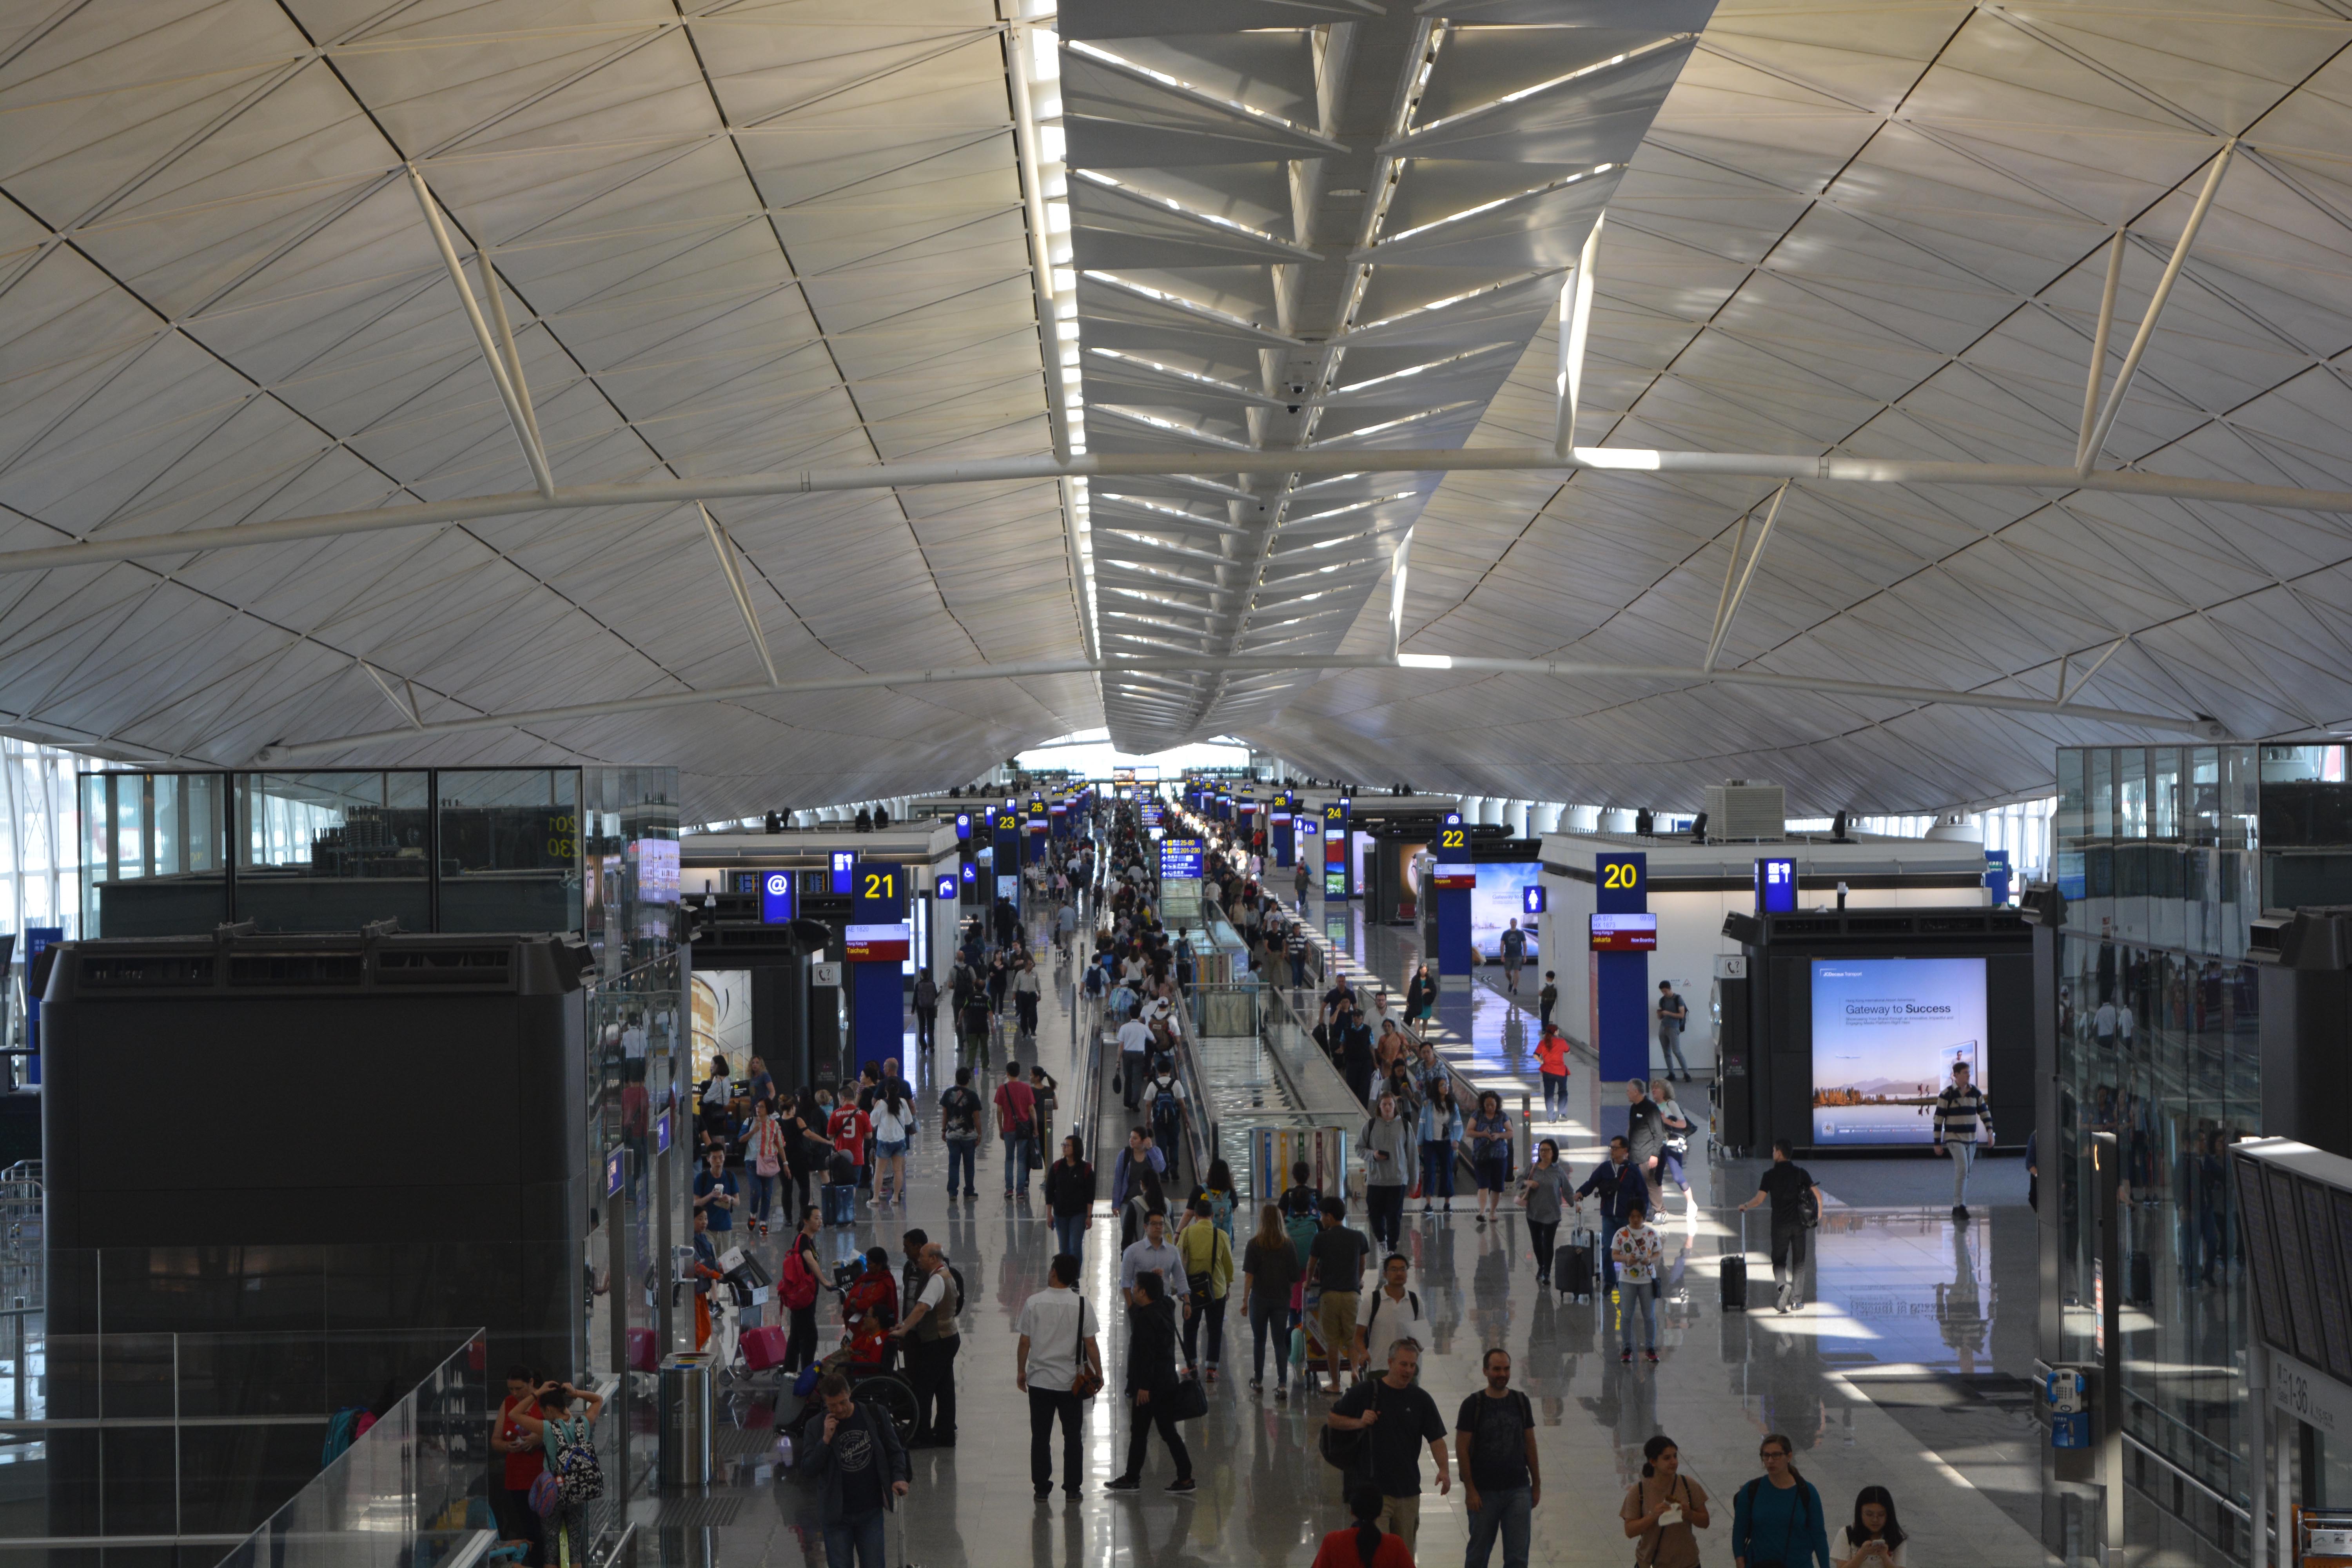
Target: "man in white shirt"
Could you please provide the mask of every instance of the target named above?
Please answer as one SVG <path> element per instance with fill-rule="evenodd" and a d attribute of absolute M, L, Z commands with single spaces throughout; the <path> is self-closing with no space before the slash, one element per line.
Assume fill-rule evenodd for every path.
<path fill-rule="evenodd" d="M 1385 1362 L 1389 1346 L 1398 1340 L 1411 1338 L 1423 1346 L 1434 1345 L 1434 1337 L 1417 1293 L 1407 1289 L 1408 1260 L 1401 1254 L 1391 1254 L 1383 1262 L 1381 1286 L 1363 1293 L 1358 1300 L 1356 1360 L 1361 1366 Z"/>
<path fill-rule="evenodd" d="M 1133 1112 L 1140 1103 L 1151 1040 L 1150 1027 L 1139 1018 L 1129 1018 L 1118 1027 L 1117 1037 L 1120 1055 L 1120 1071 L 1125 1108 Z"/>
<path fill-rule="evenodd" d="M 1048 1497 L 1052 1481 L 1051 1430 L 1057 1415 L 1062 1423 L 1064 1492 L 1077 1497 L 1081 1472 L 1080 1440 L 1085 1399 L 1073 1386 L 1082 1368 L 1098 1387 L 1102 1382 L 1102 1364 L 1097 1341 L 1099 1329 L 1094 1308 L 1076 1289 L 1080 1261 L 1069 1254 L 1059 1254 L 1050 1263 L 1047 1288 L 1029 1297 L 1017 1317 L 1016 1387 L 1027 1393 L 1030 1411 L 1032 1479 L 1036 1497 Z"/>
<path fill-rule="evenodd" d="M 1136 1287 L 1137 1277 L 1144 1271 L 1159 1272 L 1170 1296 L 1189 1301 L 1189 1281 L 1179 1252 L 1168 1238 L 1165 1210 L 1154 1208 L 1147 1217 L 1144 1237 L 1127 1247 L 1121 1257 L 1119 1285 L 1131 1305 L 1143 1305 L 1143 1298 Z"/>

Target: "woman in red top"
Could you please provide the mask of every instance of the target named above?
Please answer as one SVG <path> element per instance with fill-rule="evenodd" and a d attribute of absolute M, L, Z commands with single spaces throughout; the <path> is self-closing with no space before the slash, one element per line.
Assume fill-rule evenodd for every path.
<path fill-rule="evenodd" d="M 1361 1486 L 1349 1493 L 1349 1509 L 1358 1523 L 1352 1528 L 1331 1531 L 1323 1538 L 1311 1568 L 1414 1568 L 1414 1558 L 1402 1536 L 1381 1531 L 1377 1522 L 1383 1508 L 1383 1497 L 1376 1486 Z"/>
<path fill-rule="evenodd" d="M 1566 1116 L 1568 1108 L 1569 1044 L 1553 1024 L 1547 1022 L 1536 1048 L 1547 1116 L 1555 1119 Z"/>
<path fill-rule="evenodd" d="M 529 1368 L 516 1364 L 506 1374 L 507 1393 L 492 1426 L 491 1445 L 493 1450 L 504 1456 L 504 1494 L 496 1511 L 503 1540 L 529 1542 L 528 1563 L 538 1563 L 542 1549 L 539 1517 L 529 1502 L 530 1487 L 544 1468 L 545 1451 L 541 1436 L 514 1420 L 518 1409 L 536 1414 L 538 1379 Z"/>

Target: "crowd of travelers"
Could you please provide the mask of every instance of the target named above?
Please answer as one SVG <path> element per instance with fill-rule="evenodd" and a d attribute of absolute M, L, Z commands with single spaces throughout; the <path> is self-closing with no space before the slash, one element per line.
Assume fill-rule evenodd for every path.
<path fill-rule="evenodd" d="M 1465 1568 L 1525 1568 L 1543 1488 L 1535 1410 L 1499 1345 L 1448 1417 L 1423 1374 L 1436 1337 L 1403 1234 L 1414 1200 L 1421 1224 L 1442 1223 L 1464 1184 L 1482 1231 L 1517 1206 L 1527 1226 L 1538 1289 L 1618 1297 L 1621 1359 L 1656 1361 L 1668 1195 L 1696 1222 L 1684 1162 L 1694 1128 L 1668 1077 L 1625 1085 L 1628 1130 L 1580 1181 L 1552 1137 L 1534 1143 L 1493 1092 L 1467 1100 L 1423 1034 L 1436 992 L 1424 966 L 1392 1015 L 1384 992 L 1324 981 L 1302 918 L 1308 872 L 1297 869 L 1297 911 L 1267 890 L 1264 845 L 1211 834 L 1202 902 L 1234 928 L 1261 979 L 1289 991 L 1366 1111 L 1349 1151 L 1363 1171 L 1362 1229 L 1352 1224 L 1345 1184 L 1324 1192 L 1301 1161 L 1278 1201 L 1246 1207 L 1225 1160 L 1192 1150 L 1181 1021 L 1201 955 L 1161 921 L 1147 839 L 1132 809 L 1110 807 L 1026 870 L 1030 919 L 1003 900 L 965 927 L 944 987 L 918 979 L 914 1077 L 946 1084 L 926 1106 L 895 1058 L 868 1067 L 841 1093 L 780 1089 L 756 1056 L 740 1078 L 719 1058 L 694 1097 L 696 1342 L 756 1325 L 756 1307 L 722 1324 L 737 1287 L 729 1251 L 784 1229 L 772 1296 L 783 1324 L 777 1422 L 814 1496 L 829 1568 L 880 1568 L 886 1521 L 916 1482 L 909 1450 L 955 1447 L 965 1259 L 916 1228 L 825 1271 L 827 1233 L 906 1204 L 910 1153 L 934 1114 L 950 1204 L 975 1200 L 980 1142 L 992 1133 L 1001 1145 L 1007 1215 L 1050 1222 L 1045 1282 L 1013 1314 L 1013 1382 L 1029 1404 L 1031 1481 L 1037 1499 L 1082 1493 L 1087 1405 L 1099 1395 L 1126 1406 L 1123 1463 L 1103 1490 L 1142 1490 L 1158 1436 L 1165 1492 L 1183 1498 L 1202 1484 L 1187 1432 L 1248 1345 L 1248 1392 L 1283 1407 L 1323 1400 L 1309 1421 L 1353 1522 L 1320 1538 L 1316 1568 L 1411 1568 L 1420 1542 L 1426 1462 L 1441 1500 L 1459 1494 L 1468 1520 Z M 1790 1439 L 1770 1433 L 1759 1447 L 1762 1472 L 1733 1493 L 1728 1555 L 1741 1568 L 1901 1568 L 1906 1537 L 1884 1488 L 1866 1489 L 1840 1529 L 1793 1463 Z M 493 1431 L 505 1467 L 501 1531 L 529 1540 L 531 1562 L 572 1565 L 578 1510 L 538 1479 L 576 1448 L 598 1408 L 593 1395 L 516 1368 Z M 1042 963 L 1072 989 L 1082 1024 L 1116 1049 L 1111 1080 L 1126 1136 L 1113 1152 L 1089 1150 L 1085 1129 L 1062 1130 L 1060 1084 L 1017 1057 L 1037 1030 Z M 1671 1439 L 1653 1435 L 1618 1512 L 1638 1568 L 1696 1568 L 1703 1538 L 1727 1522 Z M 1822 1198 L 1783 1146 L 1748 1207 L 1770 1204 L 1777 1308 L 1798 1310 L 1805 1244 Z M 1110 1227 L 1125 1362 L 1110 1364 L 1108 1326 L 1082 1285 L 1097 1226 Z M 1549 1016 L 1557 991 L 1547 974 L 1538 1056 L 1549 1115 L 1565 1112 L 1569 1050 Z M 858 1391 L 877 1377 L 902 1377 L 915 1395 L 910 1426 Z M 947 1014 L 956 1047 L 952 1063 L 934 1063 L 935 1011 Z M 838 1333 L 827 1344 L 818 1321 L 828 1294 L 837 1301 Z"/>

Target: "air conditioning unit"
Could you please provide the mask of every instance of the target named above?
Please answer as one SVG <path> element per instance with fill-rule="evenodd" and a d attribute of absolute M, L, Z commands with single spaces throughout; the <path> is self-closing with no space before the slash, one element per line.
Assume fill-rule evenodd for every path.
<path fill-rule="evenodd" d="M 1733 779 L 1722 784 L 1707 786 L 1705 793 L 1708 836 L 1711 840 L 1778 840 L 1785 836 L 1785 792 L 1782 785 Z"/>

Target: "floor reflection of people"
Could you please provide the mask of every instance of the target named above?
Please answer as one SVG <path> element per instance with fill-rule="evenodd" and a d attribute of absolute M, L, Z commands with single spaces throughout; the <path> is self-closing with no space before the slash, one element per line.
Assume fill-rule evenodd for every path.
<path fill-rule="evenodd" d="M 1986 1348 L 1989 1325 L 1974 1261 L 1973 1239 L 1969 1226 L 1956 1223 L 1951 1227 L 1955 1279 L 1949 1282 L 1937 1281 L 1935 1289 L 1937 1320 L 1944 1343 L 1953 1352 L 1959 1375 L 1973 1376 Z"/>

